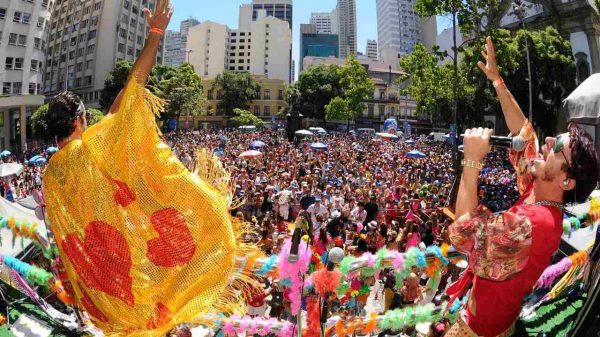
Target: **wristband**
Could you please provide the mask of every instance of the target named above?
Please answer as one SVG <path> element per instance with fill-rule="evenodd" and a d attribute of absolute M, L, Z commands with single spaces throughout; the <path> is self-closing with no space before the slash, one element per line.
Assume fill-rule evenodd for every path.
<path fill-rule="evenodd" d="M 484 165 L 483 163 L 479 161 L 469 160 L 464 160 L 464 158 L 461 162 L 461 165 L 464 167 L 469 167 L 474 168 L 480 170 L 484 167 Z"/>
<path fill-rule="evenodd" d="M 493 81 L 493 83 L 492 83 L 494 88 L 497 89 L 498 89 L 501 84 L 504 84 L 504 80 L 501 78 L 498 79 Z"/>
<path fill-rule="evenodd" d="M 160 36 L 164 35 L 164 30 L 162 30 L 158 28 L 151 28 L 149 31 L 149 33 L 156 33 L 160 35 Z"/>

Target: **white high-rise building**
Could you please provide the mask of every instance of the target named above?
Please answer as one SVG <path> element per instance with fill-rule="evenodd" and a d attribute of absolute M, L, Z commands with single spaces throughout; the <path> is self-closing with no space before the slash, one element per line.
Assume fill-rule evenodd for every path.
<path fill-rule="evenodd" d="M 382 56 L 390 54 L 390 50 L 397 53 L 411 53 L 415 44 L 422 41 L 422 28 L 421 19 L 414 9 L 414 1 L 408 0 L 376 0 L 378 31 L 378 40 L 380 52 Z M 383 60 L 387 62 L 392 60 Z"/>
<path fill-rule="evenodd" d="M 378 59 L 378 48 L 377 41 L 373 40 L 367 40 L 366 51 L 365 55 L 366 55 L 368 59 L 374 60 L 377 61 Z"/>
<path fill-rule="evenodd" d="M 2 86 L 0 97 L 0 145 L 3 149 L 24 150 L 32 135 L 28 131 L 30 117 L 37 108 L 45 102 L 42 93 L 42 82 L 46 45 L 46 34 L 49 28 L 50 16 L 54 1 L 30 1 L 0 0 L 0 61 L 4 63 L 0 68 L 0 82 Z"/>
<path fill-rule="evenodd" d="M 340 58 L 346 58 L 351 55 L 355 55 L 357 51 L 357 32 L 356 9 L 356 0 L 338 0 L 336 9 L 338 13 L 339 31 L 339 50 Z"/>
<path fill-rule="evenodd" d="M 331 12 L 315 12 L 311 13 L 311 19 L 310 23 L 316 27 L 316 32 L 319 34 L 332 34 L 336 35 L 340 33 L 339 32 L 338 13 L 336 9 Z"/>
<path fill-rule="evenodd" d="M 48 41 L 44 87 L 46 95 L 51 96 L 66 89 L 74 91 L 81 96 L 88 106 L 98 107 L 106 76 L 120 60 L 134 61 L 138 57 L 145 43 L 149 29 L 142 8 L 154 9 L 156 0 L 126 0 L 119 2 L 111 0 L 82 1 L 76 5 L 71 1 L 62 1 L 53 8 L 52 18 Z M 163 41 L 159 47 L 157 63 L 162 65 L 164 56 Z"/>
<path fill-rule="evenodd" d="M 199 24 L 200 22 L 194 18 L 190 18 L 180 23 L 180 32 L 168 30 L 166 34 L 164 65 L 179 66 L 187 61 L 188 54 L 186 48 L 189 28 Z M 194 51 L 192 50 L 190 54 Z"/>
<path fill-rule="evenodd" d="M 278 79 L 290 84 L 291 64 L 289 53 L 291 46 L 291 32 L 288 22 L 278 19 L 272 16 L 262 17 L 251 23 L 249 30 L 231 29 L 225 25 L 207 21 L 190 29 L 188 37 L 187 50 L 194 50 L 190 57 L 190 62 L 201 77 L 213 78 L 225 71 L 244 71 L 256 75 L 263 75 L 270 79 Z"/>

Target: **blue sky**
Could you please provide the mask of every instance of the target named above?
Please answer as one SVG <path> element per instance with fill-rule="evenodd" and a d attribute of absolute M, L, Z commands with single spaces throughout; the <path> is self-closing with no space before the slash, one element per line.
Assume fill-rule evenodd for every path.
<path fill-rule="evenodd" d="M 226 24 L 232 28 L 237 28 L 238 20 L 239 5 L 243 3 L 250 3 L 252 0 L 172 0 L 175 10 L 169 29 L 179 30 L 179 22 L 191 16 L 201 21 L 211 20 L 220 23 Z M 337 0 L 295 0 L 294 5 L 293 20 L 294 24 L 293 31 L 293 57 L 298 64 L 299 25 L 302 23 L 309 23 L 311 12 L 326 11 L 330 11 L 335 8 Z M 371 39 L 377 40 L 377 21 L 375 0 L 356 0 L 357 9 L 358 51 L 365 52 L 366 40 Z M 438 32 L 451 24 L 450 19 L 438 17 Z"/>

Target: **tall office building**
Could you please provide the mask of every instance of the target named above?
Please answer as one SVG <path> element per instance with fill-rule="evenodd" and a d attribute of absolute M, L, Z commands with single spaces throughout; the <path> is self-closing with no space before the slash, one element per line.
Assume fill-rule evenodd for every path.
<path fill-rule="evenodd" d="M 339 57 L 339 49 L 338 35 L 332 34 L 320 34 L 314 24 L 300 24 L 300 71 L 304 70 L 302 61 L 306 56 L 323 57 Z"/>
<path fill-rule="evenodd" d="M 188 39 L 187 48 L 195 51 L 190 55 L 190 62 L 201 77 L 213 78 L 225 71 L 244 71 L 256 75 L 263 75 L 270 79 L 279 79 L 289 84 L 291 80 L 291 61 L 289 57 L 289 51 L 291 47 L 291 32 L 288 22 L 278 19 L 272 16 L 263 17 L 251 23 L 249 30 L 231 29 L 225 25 L 207 21 L 197 26 L 190 28 Z"/>
<path fill-rule="evenodd" d="M 336 9 L 338 13 L 339 27 L 339 52 L 341 58 L 346 58 L 351 55 L 355 55 L 357 51 L 357 33 L 356 10 L 356 0 L 338 0 Z"/>
<path fill-rule="evenodd" d="M 188 55 L 186 47 L 189 28 L 199 24 L 200 22 L 193 18 L 186 19 L 180 23 L 180 32 L 168 30 L 166 35 L 164 61 L 164 65 L 179 66 L 187 61 L 187 57 Z"/>
<path fill-rule="evenodd" d="M 381 56 L 388 55 L 390 50 L 396 53 L 411 53 L 415 44 L 422 41 L 421 32 L 422 34 L 422 25 L 420 16 L 414 11 L 414 1 L 408 0 L 376 0 L 378 31 L 378 41 Z M 383 60 L 391 62 L 393 60 Z"/>
<path fill-rule="evenodd" d="M 2 85 L 2 92 L 0 96 L 0 146 L 4 149 L 11 149 L 15 151 L 24 150 L 27 142 L 31 138 L 30 121 L 31 116 L 38 106 L 44 104 L 44 96 L 42 96 L 42 80 L 44 56 L 46 48 L 46 34 L 54 1 L 30 1 L 0 0 L 0 61 L 4 62 L 4 66 L 0 67 L 0 81 Z"/>
<path fill-rule="evenodd" d="M 377 41 L 373 40 L 367 40 L 366 51 L 365 55 L 366 53 L 367 58 L 373 60 L 377 61 L 378 59 L 378 48 Z"/>
<path fill-rule="evenodd" d="M 48 37 L 48 44 L 44 82 L 45 93 L 50 96 L 67 89 L 75 92 L 81 96 L 88 106 L 97 107 L 107 74 L 113 69 L 117 62 L 123 60 L 134 61 L 141 52 L 145 43 L 149 29 L 142 9 L 147 7 L 153 10 L 155 6 L 155 0 L 125 0 L 117 2 L 110 0 L 87 0 L 78 2 L 70 1 L 61 1 L 53 8 L 51 25 Z M 157 63 L 163 64 L 163 41 L 159 47 Z"/>
<path fill-rule="evenodd" d="M 336 9 L 331 12 L 315 12 L 311 13 L 311 19 L 310 23 L 316 27 L 317 34 L 339 34 L 338 14 Z"/>

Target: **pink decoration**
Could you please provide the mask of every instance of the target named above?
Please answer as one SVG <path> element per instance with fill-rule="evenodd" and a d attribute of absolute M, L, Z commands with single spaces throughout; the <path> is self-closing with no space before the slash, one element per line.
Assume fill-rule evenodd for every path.
<path fill-rule="evenodd" d="M 239 322 L 239 326 L 237 330 L 238 334 L 243 334 L 250 329 L 247 328 L 250 326 L 252 319 L 252 318 L 248 316 L 244 316 Z"/>
<path fill-rule="evenodd" d="M 271 318 L 263 322 L 263 327 L 259 334 L 263 336 L 269 335 L 271 332 L 272 327 L 275 322 L 277 322 L 278 321 L 274 318 Z"/>
<path fill-rule="evenodd" d="M 236 331 L 231 321 L 226 321 L 223 326 L 222 329 L 226 337 L 227 336 L 236 336 Z"/>
<path fill-rule="evenodd" d="M 299 246 L 298 253 L 298 261 L 294 263 L 287 262 L 291 245 L 291 239 L 288 239 L 285 243 L 278 257 L 279 268 L 280 272 L 280 279 L 291 279 L 291 285 L 289 294 L 289 298 L 291 302 L 291 312 L 294 316 L 299 312 L 301 305 L 301 290 L 303 286 L 301 276 L 308 271 L 308 266 L 312 253 L 306 242 L 302 241 Z"/>
<path fill-rule="evenodd" d="M 278 337 L 293 337 L 294 333 L 294 326 L 292 323 L 288 322 L 286 322 L 282 329 L 280 331 L 278 335 Z"/>
<path fill-rule="evenodd" d="M 394 254 L 392 264 L 394 268 L 394 269 L 398 270 L 399 269 L 403 269 L 405 260 L 405 257 L 401 254 L 395 251 L 393 252 L 393 256 Z"/>
<path fill-rule="evenodd" d="M 537 289 L 538 287 L 543 289 L 551 287 L 557 277 L 567 272 L 571 268 L 572 260 L 568 257 L 566 257 L 557 263 L 553 265 L 548 267 L 543 273 L 538 280 L 536 284 Z"/>
<path fill-rule="evenodd" d="M 367 259 L 366 263 L 368 268 L 373 268 L 375 264 L 375 259 L 374 255 L 369 252 L 367 252 L 363 254 L 364 257 L 365 255 Z"/>

